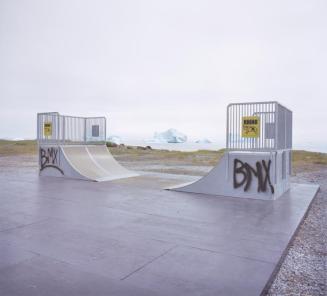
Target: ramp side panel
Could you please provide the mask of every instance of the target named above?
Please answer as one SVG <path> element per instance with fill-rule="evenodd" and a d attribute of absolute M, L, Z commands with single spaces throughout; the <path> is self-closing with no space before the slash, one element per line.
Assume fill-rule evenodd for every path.
<path fill-rule="evenodd" d="M 61 146 L 62 150 L 64 155 L 65 155 L 66 159 L 77 172 L 83 176 L 91 180 L 97 181 L 106 179 L 107 175 L 105 171 L 94 162 L 87 151 L 86 147 L 82 146 Z"/>
<path fill-rule="evenodd" d="M 115 179 L 131 177 L 137 176 L 139 175 L 135 173 L 130 171 L 118 163 L 115 159 L 111 154 L 108 149 L 105 145 L 97 146 L 87 146 L 87 149 L 89 153 L 98 166 L 99 166 L 104 170 L 106 171 L 106 175 L 107 179 Z"/>
<path fill-rule="evenodd" d="M 257 192 L 257 180 L 253 177 L 253 183 L 248 191 L 244 191 L 244 187 L 234 188 L 233 183 L 233 175 L 232 171 L 234 159 L 239 157 L 250 164 L 254 167 L 255 163 L 258 159 L 258 155 L 253 155 L 249 153 L 230 153 L 226 152 L 222 157 L 216 167 L 213 168 L 207 175 L 192 183 L 181 185 L 177 187 L 169 188 L 170 190 L 193 193 L 197 193 L 221 196 L 241 197 L 258 199 L 269 200 L 275 199 L 284 193 L 286 190 L 280 190 L 279 183 L 273 182 L 276 191 L 274 195 L 269 189 L 265 192 Z M 265 159 L 267 162 L 271 157 L 270 153 L 260 153 L 260 159 Z M 271 158 L 273 159 L 271 170 L 273 176 L 275 170 L 274 157 Z"/>
<path fill-rule="evenodd" d="M 57 151 L 58 151 L 57 157 L 56 157 L 55 161 L 50 161 L 50 165 L 41 166 L 41 159 L 39 159 L 39 175 L 41 176 L 60 177 L 77 179 L 84 180 L 89 180 L 89 179 L 82 175 L 74 168 L 72 166 L 67 160 L 60 146 L 49 146 L 43 145 L 45 146 L 40 146 L 40 149 L 47 151 L 49 149 L 53 149 Z M 39 158 L 41 157 L 39 151 Z"/>

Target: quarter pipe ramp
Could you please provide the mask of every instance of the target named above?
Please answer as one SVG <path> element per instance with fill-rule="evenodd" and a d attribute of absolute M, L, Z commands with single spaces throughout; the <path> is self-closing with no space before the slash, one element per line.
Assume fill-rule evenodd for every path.
<path fill-rule="evenodd" d="M 39 173 L 43 176 L 50 176 L 65 177 L 84 180 L 97 181 L 106 181 L 137 176 L 137 174 L 126 169 L 117 162 L 106 147 L 106 128 L 107 126 L 105 117 L 85 117 L 61 115 L 57 112 L 37 113 L 37 136 L 39 151 Z"/>
<path fill-rule="evenodd" d="M 39 154 L 40 156 L 39 163 L 40 161 L 40 175 L 45 176 L 50 176 L 65 177 L 77 179 L 95 181 L 99 182 L 104 181 L 108 181 L 122 178 L 135 177 L 137 174 L 128 170 L 119 164 L 110 153 L 105 145 L 70 145 L 72 146 L 65 145 L 61 146 L 41 146 Z"/>
<path fill-rule="evenodd" d="M 195 182 L 168 189 L 185 192 L 225 196 L 270 200 L 276 199 L 283 195 L 290 187 L 292 159 L 291 155 L 292 143 L 292 112 L 288 109 L 277 102 L 258 102 L 229 104 L 227 108 L 226 147 L 226 151 L 224 155 L 217 165 L 207 175 Z"/>

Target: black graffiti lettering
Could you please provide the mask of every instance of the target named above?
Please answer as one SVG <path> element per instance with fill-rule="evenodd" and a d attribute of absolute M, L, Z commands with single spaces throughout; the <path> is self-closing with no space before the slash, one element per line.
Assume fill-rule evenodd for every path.
<path fill-rule="evenodd" d="M 263 167 L 265 171 L 266 175 L 265 176 L 264 182 L 264 186 L 266 189 L 267 183 L 268 183 L 270 187 L 272 193 L 274 193 L 274 188 L 272 184 L 271 183 L 270 176 L 270 172 L 271 160 L 268 161 L 268 167 L 264 161 L 262 161 Z"/>
<path fill-rule="evenodd" d="M 58 148 L 50 147 L 50 148 L 43 149 L 45 148 L 40 148 L 40 154 L 39 152 L 40 158 L 40 171 L 48 167 L 50 167 L 54 168 L 58 170 L 63 174 L 64 174 L 62 170 L 61 170 L 59 166 L 58 151 L 59 151 Z"/>
<path fill-rule="evenodd" d="M 268 164 L 266 164 L 265 160 L 259 161 L 256 162 L 256 169 L 255 169 L 245 162 L 245 163 L 238 159 L 234 159 L 234 163 L 233 184 L 234 188 L 238 188 L 244 185 L 244 191 L 248 191 L 251 185 L 252 181 L 252 173 L 256 177 L 258 181 L 258 185 L 257 190 L 259 192 L 267 192 L 267 184 L 269 184 L 270 189 L 273 194 L 275 189 L 271 183 L 270 176 L 270 172 L 271 160 L 268 161 Z M 241 181 L 238 181 L 238 175 L 242 174 Z"/>
<path fill-rule="evenodd" d="M 40 148 L 40 160 L 41 168 L 43 168 L 48 162 L 48 158 L 46 154 L 46 151 L 44 149 Z"/>
<path fill-rule="evenodd" d="M 52 164 L 56 164 L 57 160 L 57 156 L 58 150 L 53 148 L 48 148 L 49 162 L 50 160 Z"/>
<path fill-rule="evenodd" d="M 43 149 L 45 148 L 40 148 L 40 157 L 41 169 L 50 164 L 53 165 L 57 165 L 58 163 L 58 157 L 57 159 L 58 153 L 58 149 L 53 147 L 50 147 L 50 148 Z"/>
<path fill-rule="evenodd" d="M 256 163 L 257 176 L 258 180 L 258 184 L 257 191 L 260 192 L 265 192 L 266 190 L 266 186 L 264 186 L 263 181 L 263 175 L 262 166 L 260 162 L 258 160 Z"/>
<path fill-rule="evenodd" d="M 243 162 L 237 159 L 234 159 L 234 174 L 233 178 L 234 188 L 238 188 L 243 185 L 247 180 L 247 172 L 245 170 Z M 238 182 L 236 177 L 238 173 L 243 175 L 242 181 Z M 240 164 L 240 166 L 237 165 Z"/>

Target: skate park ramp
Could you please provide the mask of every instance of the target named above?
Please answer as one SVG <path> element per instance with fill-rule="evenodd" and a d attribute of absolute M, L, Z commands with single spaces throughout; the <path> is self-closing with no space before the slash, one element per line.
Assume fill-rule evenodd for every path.
<path fill-rule="evenodd" d="M 138 176 L 138 174 L 130 171 L 118 163 L 108 150 L 108 148 L 104 145 L 95 145 L 93 146 L 87 146 L 87 149 L 92 158 L 96 163 L 99 166 L 106 172 L 106 179 L 109 180 L 113 180 L 123 178 L 133 177 Z"/>
<path fill-rule="evenodd" d="M 137 174 L 129 171 L 120 165 L 113 157 L 110 153 L 105 145 L 99 146 L 62 146 L 61 149 L 64 156 L 67 162 L 72 168 L 76 172 L 87 180 L 95 181 L 99 182 L 104 181 L 108 181 L 117 179 L 137 176 Z M 72 175 L 71 177 L 77 177 Z"/>
<path fill-rule="evenodd" d="M 100 182 L 138 176 L 139 175 L 128 170 L 119 164 L 110 153 L 106 145 L 106 117 L 85 117 L 61 115 L 57 112 L 37 113 L 37 136 L 39 151 L 39 174 L 43 176 L 62 177 Z"/>
<path fill-rule="evenodd" d="M 267 200 L 274 200 L 280 197 L 290 189 L 290 180 L 292 172 L 291 152 L 292 148 L 292 111 L 275 101 L 270 102 L 231 103 L 227 107 L 226 144 L 226 150 L 219 162 L 209 173 L 200 179 L 192 183 L 178 185 L 166 189 L 177 191 L 192 193 Z"/>

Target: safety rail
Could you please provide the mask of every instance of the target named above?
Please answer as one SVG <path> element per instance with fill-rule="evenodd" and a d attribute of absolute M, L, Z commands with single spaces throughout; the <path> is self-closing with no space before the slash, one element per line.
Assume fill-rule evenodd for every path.
<path fill-rule="evenodd" d="M 61 115 L 57 112 L 50 112 L 46 113 L 37 113 L 37 139 L 39 144 L 73 145 L 92 144 L 104 144 L 106 141 L 106 117 L 81 117 Z"/>
<path fill-rule="evenodd" d="M 261 102 L 237 103 L 229 104 L 227 108 L 226 149 L 231 150 L 264 151 L 269 151 L 283 149 L 292 149 L 292 112 L 288 109 L 277 102 L 272 101 L 270 102 Z"/>

